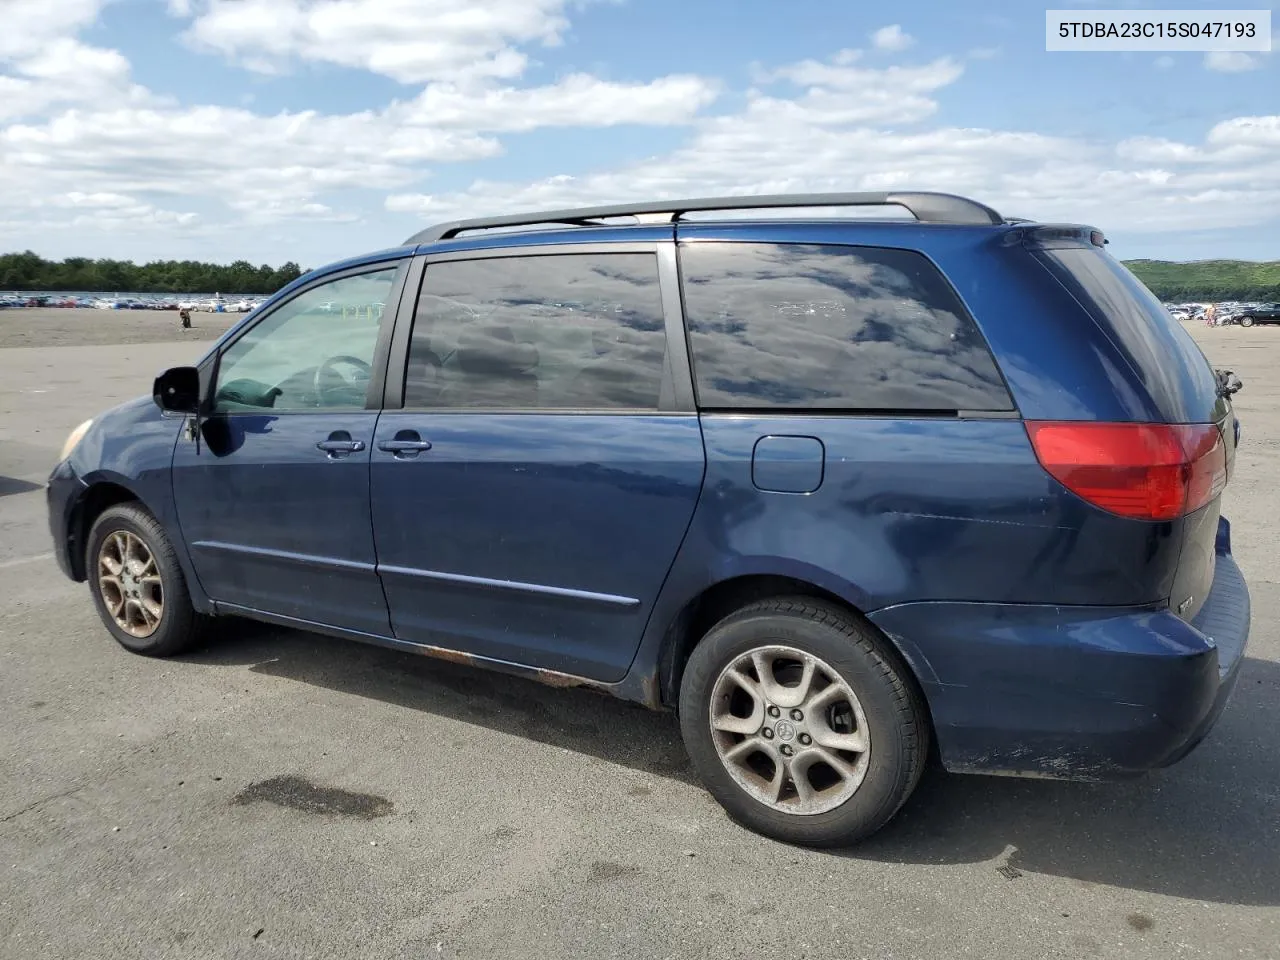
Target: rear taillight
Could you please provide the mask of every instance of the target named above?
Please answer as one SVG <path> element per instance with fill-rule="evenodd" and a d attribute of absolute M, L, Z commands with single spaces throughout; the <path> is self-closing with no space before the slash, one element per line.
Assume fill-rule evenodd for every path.
<path fill-rule="evenodd" d="M 1026 428 L 1037 457 L 1047 471 L 1075 494 L 1100 508 L 1122 516 L 1147 520 L 1171 520 L 1200 509 L 1219 495 L 1227 483 L 1226 449 L 1217 427 L 1212 424 L 1171 425 L 1159 424 L 1027 421 Z"/>

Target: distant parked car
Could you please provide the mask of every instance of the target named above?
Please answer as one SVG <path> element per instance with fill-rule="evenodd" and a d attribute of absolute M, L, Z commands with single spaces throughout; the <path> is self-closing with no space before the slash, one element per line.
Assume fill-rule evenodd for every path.
<path fill-rule="evenodd" d="M 1256 324 L 1280 324 L 1280 303 L 1266 303 L 1246 306 L 1232 314 L 1233 321 L 1244 327 L 1250 327 Z"/>

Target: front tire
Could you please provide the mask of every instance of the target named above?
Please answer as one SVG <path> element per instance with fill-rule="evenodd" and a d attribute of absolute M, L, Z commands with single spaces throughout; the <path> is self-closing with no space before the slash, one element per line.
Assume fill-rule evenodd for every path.
<path fill-rule="evenodd" d="M 1241 326 L 1246 327 L 1252 327 L 1254 324 L 1254 319 L 1251 317 L 1246 316 L 1246 317 L 1241 318 L 1239 322 Z"/>
<path fill-rule="evenodd" d="M 181 566 L 164 531 L 152 515 L 136 503 L 124 503 L 105 510 L 94 523 L 88 536 L 85 568 L 90 591 L 101 620 L 118 643 L 134 653 L 158 657 L 172 656 L 188 649 L 199 640 L 207 620 L 193 609 Z"/>
<path fill-rule="evenodd" d="M 786 843 L 821 847 L 850 845 L 873 834 L 893 817 L 917 785 L 929 751 L 929 726 L 926 708 L 905 667 L 875 630 L 833 604 L 803 596 L 762 601 L 738 611 L 716 624 L 693 651 L 682 679 L 679 705 L 682 734 L 694 766 L 709 791 L 737 823 Z"/>

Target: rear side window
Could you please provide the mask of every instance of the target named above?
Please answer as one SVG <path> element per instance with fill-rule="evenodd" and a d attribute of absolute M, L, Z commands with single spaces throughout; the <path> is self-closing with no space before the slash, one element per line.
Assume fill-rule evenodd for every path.
<path fill-rule="evenodd" d="M 1142 377 L 1157 402 L 1161 404 L 1171 422 L 1194 422 L 1203 420 L 1217 397 L 1217 382 L 1210 363 L 1190 335 L 1136 276 L 1124 265 L 1095 246 L 1046 247 L 1036 253 L 1125 354 L 1129 363 Z"/>
<path fill-rule="evenodd" d="M 686 313 L 699 403 L 703 408 L 950 412 L 961 410 L 1008 410 L 1014 408 L 984 339 L 941 273 L 922 254 L 898 249 L 825 245 L 698 242 L 681 245 L 680 254 Z"/>
<path fill-rule="evenodd" d="M 660 406 L 666 371 L 666 340 L 656 257 L 652 254 L 579 254 L 507 257 L 433 263 L 427 268 L 416 313 L 406 372 L 405 403 L 409 407 L 521 410 L 557 409 L 604 410 L 614 409 L 655 410 Z"/>

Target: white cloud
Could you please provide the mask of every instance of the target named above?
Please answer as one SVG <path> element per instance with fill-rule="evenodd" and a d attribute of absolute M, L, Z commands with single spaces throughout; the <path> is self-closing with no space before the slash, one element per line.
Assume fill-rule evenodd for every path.
<path fill-rule="evenodd" d="M 1216 125 L 1199 144 L 1137 137 L 1110 145 L 1026 132 L 922 125 L 938 109 L 933 95 L 962 78 L 963 66 L 949 59 L 879 70 L 862 66 L 856 51 L 845 51 L 828 61 L 807 60 L 755 73 L 765 88 L 750 91 L 740 112 L 698 120 L 692 140 L 674 152 L 613 170 L 559 175 L 525 183 L 479 180 L 463 191 L 395 192 L 386 199 L 386 210 L 436 219 L 631 200 L 713 194 L 909 189 L 950 190 L 990 202 L 1008 214 L 1038 219 L 1090 220 L 1106 228 L 1154 231 L 1261 223 L 1276 219 L 1280 199 L 1280 117 L 1239 118 Z"/>
<path fill-rule="evenodd" d="M 913 45 L 915 41 L 913 37 L 903 31 L 902 26 L 894 24 L 875 30 L 871 35 L 872 42 L 877 49 L 894 52 L 902 51 Z"/>
<path fill-rule="evenodd" d="M 1175 59 L 1171 56 L 1167 55 L 1158 56 L 1153 62 L 1153 66 L 1157 69 L 1164 70 L 1172 69 L 1175 65 Z"/>
<path fill-rule="evenodd" d="M 1242 73 L 1260 69 L 1264 66 L 1267 58 L 1280 48 L 1280 30 L 1275 30 L 1272 35 L 1271 50 L 1254 53 L 1217 51 L 1206 53 L 1204 60 L 1205 68 L 1212 71 L 1230 73 Z"/>
<path fill-rule="evenodd" d="M 528 56 L 517 48 L 522 44 L 558 45 L 569 25 L 564 13 L 568 0 L 268 0 L 195 0 L 175 5 L 197 15 L 186 36 L 195 46 L 221 53 L 254 70 L 269 72 L 283 71 L 298 61 L 320 62 L 369 70 L 405 83 L 482 78 L 514 78 L 524 71 Z"/>
<path fill-rule="evenodd" d="M 94 22 L 107 0 L 3 0 L 0 36 L 0 60 L 29 56 L 48 42 L 67 35 Z"/>
<path fill-rule="evenodd" d="M 129 63 L 118 51 L 89 46 L 74 39 L 74 32 L 94 22 L 106 0 L 0 0 L 4 7 L 0 17 L 0 122 L 38 114 L 56 104 L 101 101 L 113 97 L 142 100 L 146 93 L 129 82 Z"/>
<path fill-rule="evenodd" d="M 65 226 L 90 228 L 97 230 L 127 230 L 139 233 L 151 227 L 189 227 L 198 220 L 197 214 L 160 208 L 127 195 L 108 192 L 85 193 L 80 191 L 72 191 L 44 200 L 36 200 L 30 205 L 37 209 L 44 207 L 73 211 L 71 218 L 60 222 Z"/>
<path fill-rule="evenodd" d="M 129 62 L 116 51 L 88 46 L 68 37 L 49 39 L 30 55 L 12 62 L 11 75 L 0 77 L 0 121 L 39 114 L 54 105 L 72 103 L 102 103 L 111 101 L 143 103 L 152 99 L 149 93 L 131 82 Z"/>
<path fill-rule="evenodd" d="M 182 109 L 132 108 L 92 111 L 69 110 L 40 125 L 16 125 L 0 130 L 0 184 L 8 173 L 16 183 L 26 178 L 51 184 L 93 182 L 102 189 L 118 192 L 196 193 L 231 199 L 267 200 L 275 196 L 309 198 L 322 191 L 347 186 L 393 187 L 414 178 L 412 164 L 438 159 L 463 160 L 492 155 L 500 149 L 498 142 L 467 132 L 420 128 L 398 124 L 390 113 L 325 116 L 311 111 L 263 116 L 238 108 L 196 107 Z"/>
<path fill-rule="evenodd" d="M 1207 69 L 1218 72 L 1235 73 L 1252 71 L 1261 67 L 1261 59 L 1244 52 L 1232 51 L 1213 51 L 1205 54 L 1204 65 Z"/>
<path fill-rule="evenodd" d="M 912 188 L 951 190 L 986 200 L 1010 215 L 1093 221 L 1104 228 L 1159 231 L 1275 223 L 1280 206 L 1280 116 L 1226 118 L 1197 138 L 1088 140 L 938 122 L 940 92 L 965 82 L 965 67 L 982 53 L 877 68 L 862 49 L 763 67 L 722 113 L 708 114 L 721 85 L 695 74 L 618 79 L 577 72 L 536 84 L 521 82 L 531 52 L 565 40 L 575 0 L 169 0 L 172 14 L 187 18 L 191 42 L 267 71 L 321 63 L 363 68 L 416 85 L 374 109 L 342 114 L 296 109 L 267 114 L 249 108 L 180 103 L 137 86 L 124 56 L 77 40 L 102 7 L 96 0 L 2 0 L 39 42 L 18 44 L 0 33 L 0 246 L 31 243 L 32 230 L 69 230 L 88 253 L 112 252 L 105 237 L 127 232 L 162 253 L 173 236 L 220 237 L 231 257 L 266 241 L 313 263 L 322 243 L 351 244 L 354 229 L 324 226 L 375 217 L 370 230 L 408 233 L 425 219 L 698 194 Z M 481 177 L 460 190 L 446 172 L 505 152 L 509 135 L 545 128 L 606 128 L 626 122 L 687 129 L 679 145 L 637 162 L 597 170 L 570 154 L 536 179 Z M 383 197 L 382 210 L 369 210 L 368 194 Z"/>
<path fill-rule="evenodd" d="M 1255 147 L 1261 150 L 1280 150 L 1280 116 L 1239 117 L 1218 124 L 1211 130 L 1207 139 L 1213 145 Z"/>
<path fill-rule="evenodd" d="M 328 194 L 343 189 L 398 189 L 423 178 L 425 162 L 460 163 L 499 154 L 504 146 L 490 134 L 528 131 L 543 127 L 605 127 L 623 123 L 666 125 L 690 122 L 716 95 L 716 83 L 689 74 L 641 82 L 615 82 L 577 73 L 543 86 L 520 88 L 487 80 L 429 84 L 415 97 L 393 101 L 380 109 L 333 116 L 310 110 L 263 115 L 246 108 L 180 105 L 149 93 L 131 82 L 129 62 L 119 52 L 86 46 L 74 38 L 75 29 L 93 20 L 98 4 L 63 2 L 38 49 L 13 60 L 12 75 L 0 75 L 0 213 L 34 195 L 61 197 L 47 206 L 53 212 L 93 197 L 116 197 L 142 221 L 163 219 L 162 211 L 137 197 L 202 197 L 246 223 L 298 220 L 350 221 L 354 216 L 323 201 Z M 515 9 L 504 0 L 478 10 L 459 3 L 430 4 L 332 0 L 307 6 L 307 15 L 322 26 L 338 21 L 351 26 L 353 13 L 420 13 L 429 7 L 436 17 L 453 18 L 455 33 L 484 35 L 495 14 Z M 225 16 L 241 24 L 299 3 L 247 0 L 233 9 L 216 2 L 201 5 L 204 16 Z M 502 36 L 540 35 L 548 43 L 555 37 L 533 29 L 527 12 L 505 20 Z M 33 23 L 35 7 L 27 3 L 22 15 Z M 173 3 L 170 11 L 181 14 L 185 5 Z M 99 204 L 93 215 L 101 218 L 107 208 Z"/>
<path fill-rule="evenodd" d="M 914 122 L 932 115 L 937 109 L 937 103 L 928 95 L 953 83 L 963 75 L 964 67 L 948 57 L 919 66 L 896 66 L 880 69 L 851 66 L 855 58 L 838 56 L 830 63 L 808 60 L 785 66 L 771 72 L 761 72 L 760 79 L 766 83 L 783 81 L 806 89 L 802 95 L 775 96 L 757 91 L 749 92 L 747 111 L 750 122 L 763 125 L 777 124 L 780 133 L 787 129 L 811 124 L 890 123 Z M 723 125 L 733 127 L 742 118 L 725 118 Z"/>
<path fill-rule="evenodd" d="M 831 64 L 809 60 L 785 66 L 765 75 L 767 79 L 783 79 L 799 86 L 828 88 L 859 94 L 871 89 L 917 93 L 931 92 L 953 83 L 963 74 L 963 67 L 949 58 L 942 58 L 921 66 L 910 67 L 864 68 L 849 65 L 847 56 L 844 63 L 836 62 Z"/>
<path fill-rule="evenodd" d="M 384 205 L 388 211 L 416 214 L 423 214 L 433 212 L 435 208 L 435 201 L 431 195 L 423 194 L 393 194 L 386 198 Z"/>
<path fill-rule="evenodd" d="M 89 194 L 79 191 L 71 192 L 53 197 L 49 202 L 57 207 L 117 209 L 124 208 L 134 205 L 136 201 L 132 198 L 119 193 L 101 192 Z"/>
<path fill-rule="evenodd" d="M 387 198 L 386 209 L 439 219 L 630 200 L 712 194 L 918 189 L 953 190 L 991 203 L 1009 216 L 1092 222 L 1108 230 L 1156 231 L 1266 223 L 1276 219 L 1280 199 L 1280 116 L 1240 118 L 1216 125 L 1199 144 L 1144 138 L 1127 139 L 1111 148 L 1059 137 L 984 129 L 946 127 L 908 131 L 883 129 L 861 121 L 831 122 L 831 116 L 796 106 L 813 100 L 813 89 L 796 101 L 754 101 L 741 114 L 704 120 L 690 144 L 666 156 L 614 170 L 576 176 L 556 176 L 529 183 L 479 181 L 463 192 L 426 194 L 399 193 Z M 803 76 L 809 67 L 800 64 L 779 74 Z"/>
<path fill-rule="evenodd" d="M 614 83 L 575 73 L 548 87 L 469 89 L 451 84 L 430 84 L 403 113 L 409 121 L 442 128 L 462 128 L 491 132 L 525 131 L 551 126 L 605 127 L 623 123 L 667 125 L 688 122 L 700 109 L 715 100 L 717 85 L 694 75 L 672 75 L 647 83 Z"/>
<path fill-rule="evenodd" d="M 688 122 L 716 94 L 711 84 L 696 77 L 668 77 L 644 84 L 616 84 L 577 74 L 545 88 L 466 90 L 434 84 L 412 101 L 394 102 L 383 110 L 330 116 L 310 111 L 265 116 L 243 108 L 175 106 L 157 103 L 68 109 L 42 122 L 0 126 L 0 192 L 68 188 L 87 182 L 104 191 L 206 195 L 239 210 L 254 211 L 256 218 L 314 216 L 318 211 L 309 205 L 324 193 L 341 188 L 396 188 L 421 178 L 425 162 L 461 162 L 497 155 L 504 147 L 487 132 L 525 131 L 548 126 L 607 126 L 625 122 L 659 124 Z"/>

